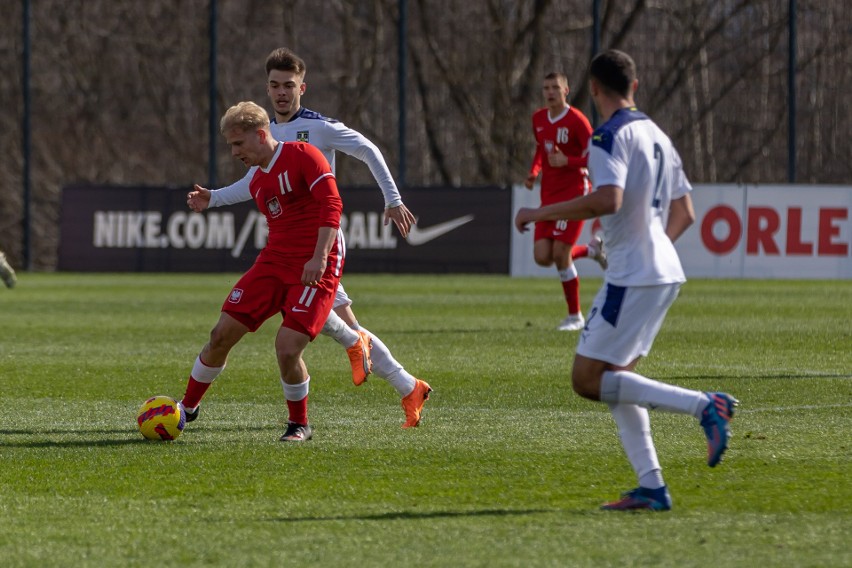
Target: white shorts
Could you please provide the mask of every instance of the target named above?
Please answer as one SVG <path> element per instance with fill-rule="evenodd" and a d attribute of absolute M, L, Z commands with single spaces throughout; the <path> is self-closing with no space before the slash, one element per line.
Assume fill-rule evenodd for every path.
<path fill-rule="evenodd" d="M 332 310 L 342 306 L 347 306 L 352 304 L 352 300 L 348 296 L 346 292 L 343 287 L 342 283 L 339 283 L 335 297 Z"/>
<path fill-rule="evenodd" d="M 596 295 L 585 326 L 581 333 L 576 352 L 580 355 L 619 366 L 625 366 L 640 356 L 647 356 L 669 308 L 677 297 L 681 283 L 651 286 L 623 287 L 605 283 Z"/>

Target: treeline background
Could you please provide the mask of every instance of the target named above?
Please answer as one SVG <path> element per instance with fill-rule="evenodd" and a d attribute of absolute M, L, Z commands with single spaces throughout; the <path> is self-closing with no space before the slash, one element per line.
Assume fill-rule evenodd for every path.
<path fill-rule="evenodd" d="M 852 179 L 852 150 L 849 94 L 852 89 L 852 4 L 841 0 L 623 0 L 600 2 L 600 49 L 615 47 L 632 53 L 640 71 L 638 105 L 673 137 L 690 177 L 696 183 L 786 183 L 788 178 L 788 7 L 796 5 L 796 172 L 799 183 L 849 184 Z M 52 270 L 56 264 L 61 187 L 74 183 L 188 186 L 209 181 L 210 0 L 30 0 L 32 264 L 36 270 Z M 572 103 L 591 117 L 586 71 L 592 50 L 592 0 L 407 0 L 405 185 L 415 192 L 429 186 L 511 185 L 524 179 L 534 148 L 529 115 L 542 104 L 541 79 L 548 71 L 561 70 L 569 76 Z M 216 46 L 217 52 L 216 113 L 243 99 L 266 105 L 264 60 L 271 49 L 288 45 L 306 60 L 308 67 L 303 105 L 340 120 L 371 138 L 383 151 L 393 174 L 399 176 L 399 0 L 217 0 Z M 0 0 L 4 20 L 0 48 L 0 244 L 14 266 L 22 266 L 24 205 L 22 1 Z M 337 173 L 341 186 L 373 184 L 369 170 L 355 159 L 340 156 Z M 245 167 L 230 158 L 227 146 L 218 139 L 215 176 L 221 186 L 242 177 Z"/>

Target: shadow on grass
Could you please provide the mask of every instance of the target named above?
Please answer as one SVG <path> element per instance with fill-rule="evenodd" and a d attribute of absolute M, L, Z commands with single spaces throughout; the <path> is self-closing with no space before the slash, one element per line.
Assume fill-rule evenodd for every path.
<path fill-rule="evenodd" d="M 126 428 L 116 428 L 114 429 L 88 429 L 84 430 L 76 429 L 0 429 L 0 435 L 51 435 L 74 434 L 86 435 L 101 434 L 125 434 L 131 432 Z"/>
<path fill-rule="evenodd" d="M 277 518 L 268 519 L 266 521 L 288 523 L 365 520 L 370 521 L 403 520 L 490 516 L 500 517 L 505 516 L 518 516 L 558 512 L 558 509 L 527 509 L 517 510 L 495 509 L 486 509 L 484 510 L 458 511 L 440 511 L 418 512 L 405 511 L 368 515 L 313 516 L 309 517 Z"/>
<path fill-rule="evenodd" d="M 141 437 L 137 438 L 114 439 L 82 440 L 56 441 L 47 440 L 37 441 L 10 443 L 4 442 L 0 442 L 0 448 L 63 448 L 86 447 L 101 447 L 127 445 L 132 445 L 149 442 Z"/>
<path fill-rule="evenodd" d="M 130 430 L 126 429 L 100 429 L 88 430 L 66 429 L 31 429 L 0 429 L 0 436 L 23 436 L 34 437 L 72 435 L 79 439 L 69 440 L 40 440 L 11 442 L 5 441 L 0 441 L 0 448 L 48 448 L 101 447 L 155 443 L 161 443 L 155 440 L 147 440 L 140 436 L 136 430 Z M 193 427 L 193 432 L 237 432 L 281 430 L 276 426 L 236 427 L 227 427 L 208 426 L 204 427 Z M 109 439 L 104 436 L 119 435 L 126 436 L 119 439 Z M 98 435 L 96 439 L 91 438 Z"/>
<path fill-rule="evenodd" d="M 813 373 L 794 373 L 771 373 L 755 375 L 739 375 L 735 374 L 727 375 L 722 374 L 706 375 L 678 375 L 678 377 L 687 380 L 715 380 L 724 379 L 747 380 L 786 379 L 804 380 L 823 379 L 851 379 L 852 375 L 845 373 L 821 373 L 817 374 Z"/>

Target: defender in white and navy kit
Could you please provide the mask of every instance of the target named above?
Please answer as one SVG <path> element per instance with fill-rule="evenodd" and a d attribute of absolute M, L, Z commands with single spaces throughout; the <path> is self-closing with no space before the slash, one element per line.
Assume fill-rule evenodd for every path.
<path fill-rule="evenodd" d="M 404 205 L 400 193 L 390 173 L 387 165 L 380 151 L 372 142 L 357 131 L 350 128 L 340 121 L 326 117 L 314 111 L 301 107 L 285 122 L 272 121 L 271 128 L 274 137 L 280 141 L 296 141 L 310 143 L 321 151 L 331 166 L 332 172 L 336 170 L 336 151 L 341 151 L 362 161 L 368 166 L 383 194 L 386 209 L 392 209 Z M 240 192 L 243 187 L 247 187 L 255 168 L 252 168 L 242 179 L 224 189 L 223 199 L 230 192 Z"/>
<path fill-rule="evenodd" d="M 385 225 L 392 220 L 404 238 L 416 219 L 403 203 L 398 189 L 379 149 L 363 135 L 338 121 L 301 107 L 300 100 L 307 87 L 304 78 L 306 70 L 304 61 L 286 48 L 279 48 L 270 53 L 266 60 L 267 80 L 267 92 L 274 110 L 274 119 L 271 125 L 272 134 L 277 140 L 305 142 L 319 148 L 335 172 L 335 151 L 340 151 L 359 159 L 368 166 L 383 194 L 385 206 Z M 419 424 L 423 407 L 432 389 L 427 383 L 408 373 L 379 338 L 359 325 L 351 306 L 352 302 L 341 283 L 337 288 L 333 309 L 321 333 L 330 336 L 346 348 L 351 363 L 354 383 L 361 386 L 371 372 L 389 382 L 402 397 L 402 404 L 406 417 L 403 428 L 415 427 Z M 248 185 L 254 173 L 253 168 L 242 179 L 231 185 L 211 192 L 210 207 L 226 205 L 249 200 Z"/>
<path fill-rule="evenodd" d="M 367 165 L 382 192 L 386 209 L 396 208 L 403 204 L 402 198 L 379 149 L 368 139 L 359 132 L 348 127 L 343 123 L 301 106 L 288 121 L 282 122 L 273 121 L 271 128 L 273 134 L 278 140 L 307 142 L 319 148 L 331 165 L 332 171 L 336 170 L 335 156 L 337 150 L 354 157 Z"/>
<path fill-rule="evenodd" d="M 641 357 L 646 356 L 685 278 L 673 241 L 694 221 L 689 182 L 683 173 L 680 159 L 669 138 L 647 116 L 637 110 L 632 97 L 638 85 L 634 61 L 623 52 L 611 50 L 596 56 L 590 67 L 590 90 L 596 106 L 605 123 L 594 132 L 589 147 L 588 167 L 593 186 L 592 193 L 576 199 L 535 209 L 520 209 L 514 223 L 522 232 L 531 221 L 600 217 L 604 232 L 609 264 L 601 290 L 597 294 L 577 347 L 572 374 L 573 389 L 581 396 L 608 404 L 617 424 L 621 441 L 640 485 L 602 508 L 610 510 L 648 509 L 658 511 L 670 510 L 672 503 L 668 488 L 664 483 L 650 431 L 649 409 L 693 415 L 700 420 L 708 442 L 707 464 L 716 467 L 729 443 L 729 426 L 736 400 L 726 393 L 704 393 L 659 382 L 633 372 Z"/>
<path fill-rule="evenodd" d="M 682 172 L 681 161 L 669 138 L 649 118 L 634 107 L 618 109 L 610 119 L 593 133 L 589 151 L 589 168 L 594 187 L 615 186 L 622 189 L 622 205 L 615 214 L 602 216 L 600 220 L 606 240 L 609 265 L 605 275 L 605 284 L 594 301 L 588 324 L 581 334 L 577 354 L 625 367 L 641 356 L 647 356 L 667 310 L 677 295 L 679 287 L 686 279 L 673 243 L 666 231 L 667 215 L 675 188 L 682 194 L 688 185 Z"/>

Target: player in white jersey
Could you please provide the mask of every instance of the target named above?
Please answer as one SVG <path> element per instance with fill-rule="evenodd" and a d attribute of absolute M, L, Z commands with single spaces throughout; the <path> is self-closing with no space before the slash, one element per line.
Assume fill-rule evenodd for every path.
<path fill-rule="evenodd" d="M 662 511 L 671 509 L 671 497 L 663 478 L 650 430 L 649 409 L 694 415 L 703 427 L 708 443 L 707 463 L 711 468 L 719 463 L 730 438 L 729 422 L 738 401 L 726 393 L 699 392 L 659 382 L 633 372 L 641 357 L 648 355 L 656 335 L 685 278 L 673 241 L 694 221 L 689 184 L 683 172 L 679 157 L 669 138 L 646 116 L 635 108 L 633 97 L 638 85 L 634 61 L 622 51 L 611 50 L 594 57 L 590 69 L 590 92 L 604 122 L 594 133 L 590 144 L 588 164 L 594 191 L 586 196 L 536 209 L 520 209 L 515 220 L 516 227 L 524 232 L 529 222 L 560 219 L 577 220 L 600 217 L 608 249 L 608 263 L 603 284 L 594 301 L 576 351 L 572 375 L 573 388 L 580 396 L 608 404 L 618 427 L 621 442 L 638 479 L 638 487 L 623 494 L 621 499 L 601 507 L 608 510 L 644 509 Z"/>
<path fill-rule="evenodd" d="M 267 81 L 267 92 L 274 110 L 274 120 L 271 126 L 272 136 L 281 141 L 301 141 L 314 145 L 323 153 L 335 172 L 335 150 L 351 155 L 367 164 L 383 193 L 385 205 L 384 224 L 393 221 L 404 238 L 416 219 L 403 203 L 399 192 L 381 153 L 373 143 L 361 134 L 339 122 L 302 107 L 300 102 L 307 86 L 304 80 L 306 69 L 304 61 L 287 48 L 280 48 L 271 52 L 266 61 Z M 389 382 L 400 394 L 406 417 L 403 428 L 419 426 L 422 409 L 432 390 L 430 385 L 407 372 L 378 337 L 360 325 L 351 307 L 351 302 L 341 283 L 338 287 L 332 312 L 321 333 L 332 337 L 346 349 L 352 366 L 354 384 L 361 386 L 371 372 Z M 231 185 L 211 192 L 210 207 L 232 204 L 251 199 L 248 189 L 249 181 L 254 174 L 254 167 L 242 179 Z M 195 190 L 208 191 L 196 185 Z"/>

